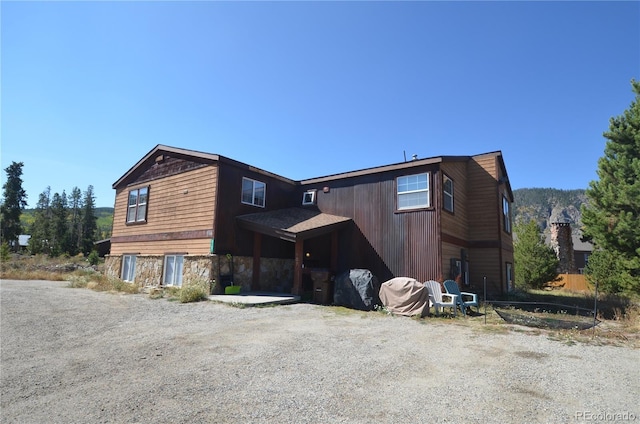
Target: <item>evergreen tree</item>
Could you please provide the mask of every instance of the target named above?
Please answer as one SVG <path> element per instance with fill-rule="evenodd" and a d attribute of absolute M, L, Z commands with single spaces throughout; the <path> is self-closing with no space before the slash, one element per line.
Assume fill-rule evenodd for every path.
<path fill-rule="evenodd" d="M 50 192 L 50 187 L 48 187 L 39 195 L 39 199 L 34 212 L 34 221 L 31 230 L 31 237 L 29 241 L 29 248 L 32 254 L 37 254 L 41 253 L 48 254 L 50 253 L 50 248 L 51 230 L 50 225 L 51 221 Z"/>
<path fill-rule="evenodd" d="M 70 241 L 68 254 L 75 255 L 80 252 L 82 245 L 82 192 L 78 187 L 74 187 L 69 197 L 69 221 L 70 230 L 69 239 Z"/>
<path fill-rule="evenodd" d="M 583 233 L 588 240 L 592 241 L 596 249 L 608 252 L 602 256 L 617 262 L 613 266 L 605 261 L 597 261 L 588 268 L 592 277 L 604 274 L 596 269 L 598 263 L 617 270 L 618 285 L 605 285 L 610 289 L 619 291 L 640 293 L 640 195 L 640 82 L 633 80 L 632 86 L 636 96 L 629 108 L 620 116 L 610 119 L 609 130 L 603 134 L 607 140 L 603 156 L 598 161 L 598 181 L 591 181 L 586 193 L 589 201 L 582 211 Z"/>
<path fill-rule="evenodd" d="M 94 244 L 97 239 L 97 217 L 95 213 L 95 197 L 93 193 L 93 186 L 90 184 L 84 194 L 82 221 L 82 245 L 81 250 L 84 255 L 89 255 L 94 248 Z"/>
<path fill-rule="evenodd" d="M 69 232 L 67 200 L 66 194 L 63 190 L 62 195 L 55 193 L 51 202 L 51 230 L 50 253 L 54 256 L 69 252 Z"/>
<path fill-rule="evenodd" d="M 3 185 L 3 198 L 0 207 L 0 239 L 16 248 L 18 237 L 23 231 L 20 221 L 20 216 L 27 205 L 27 196 L 25 191 L 22 186 L 22 169 L 24 165 L 22 162 L 14 162 L 5 169 L 7 177 L 6 181 Z"/>
<path fill-rule="evenodd" d="M 515 285 L 521 289 L 539 289 L 545 287 L 549 282 L 557 281 L 558 277 L 558 270 L 559 261 L 553 249 L 545 244 L 541 231 L 535 221 L 531 220 L 528 224 L 519 223 L 514 226 L 514 251 Z"/>

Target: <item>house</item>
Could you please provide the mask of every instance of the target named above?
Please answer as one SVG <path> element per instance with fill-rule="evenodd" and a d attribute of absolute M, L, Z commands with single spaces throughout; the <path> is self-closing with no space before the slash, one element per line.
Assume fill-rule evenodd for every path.
<path fill-rule="evenodd" d="M 381 282 L 397 276 L 409 276 L 418 280 L 456 278 L 467 288 L 481 291 L 485 277 L 489 291 L 501 293 L 509 290 L 513 273 L 513 255 L 511 206 L 513 197 L 501 151 L 471 156 L 445 156 L 422 159 L 299 181 L 295 181 L 220 155 L 157 145 L 112 185 L 116 192 L 110 254 L 106 258 L 107 273 L 141 285 L 183 285 L 216 283 L 210 290 L 220 293 L 227 284 L 241 285 L 244 290 L 284 291 L 302 294 L 311 290 L 312 276 L 334 274 L 354 268 L 370 269 Z"/>
<path fill-rule="evenodd" d="M 545 239 L 545 243 L 553 248 L 559 261 L 558 273 L 575 274 L 583 274 L 585 268 L 588 262 L 589 257 L 593 251 L 593 246 L 590 242 L 582 240 L 581 232 L 573 233 L 571 223 L 567 222 L 552 222 L 550 226 L 550 231 Z"/>
<path fill-rule="evenodd" d="M 31 235 L 19 235 L 18 238 L 18 247 L 20 251 L 25 251 L 27 250 L 29 245 L 29 241 L 31 237 Z"/>

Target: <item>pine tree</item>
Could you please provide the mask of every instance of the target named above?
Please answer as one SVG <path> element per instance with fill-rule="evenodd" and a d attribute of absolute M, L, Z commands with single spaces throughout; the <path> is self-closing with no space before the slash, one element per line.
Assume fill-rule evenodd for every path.
<path fill-rule="evenodd" d="M 71 255 L 75 255 L 80 252 L 82 245 L 82 192 L 78 187 L 74 187 L 69 197 L 69 220 L 70 232 L 69 236 L 70 244 L 68 253 Z"/>
<path fill-rule="evenodd" d="M 0 237 L 2 242 L 5 242 L 17 248 L 17 241 L 18 237 L 22 232 L 22 227 L 20 221 L 20 216 L 27 205 L 27 196 L 25 191 L 22 186 L 22 169 L 24 165 L 22 162 L 13 162 L 5 170 L 7 177 L 6 181 L 3 185 L 3 199 L 0 208 Z"/>
<path fill-rule="evenodd" d="M 69 252 L 69 226 L 67 216 L 68 218 L 67 197 L 64 190 L 61 195 L 55 193 L 51 202 L 51 239 L 50 246 L 52 255 L 57 256 L 61 254 Z"/>
<path fill-rule="evenodd" d="M 544 287 L 549 283 L 557 280 L 558 276 L 557 268 L 558 270 L 559 261 L 553 249 L 545 244 L 541 231 L 535 221 L 532 220 L 527 223 L 519 223 L 514 226 L 514 251 L 515 285 L 521 289 L 539 289 Z"/>
<path fill-rule="evenodd" d="M 583 233 L 586 238 L 592 241 L 597 250 L 609 252 L 603 255 L 618 262 L 611 268 L 618 270 L 618 283 L 614 286 L 608 285 L 611 290 L 640 293 L 640 195 L 640 83 L 632 79 L 632 86 L 636 96 L 629 108 L 622 115 L 610 119 L 609 130 L 603 134 L 607 140 L 603 156 L 598 161 L 598 181 L 592 181 L 586 192 L 589 202 L 582 210 Z M 586 270 L 591 272 L 590 277 L 603 274 L 596 269 L 597 264 L 593 264 Z M 606 264 L 604 260 L 595 262 Z"/>
<path fill-rule="evenodd" d="M 82 244 L 81 251 L 85 256 L 89 255 L 94 248 L 94 244 L 97 239 L 97 217 L 95 213 L 95 198 L 93 192 L 93 186 L 90 184 L 84 194 L 82 221 Z"/>
<path fill-rule="evenodd" d="M 41 253 L 50 254 L 51 226 L 50 228 L 51 219 L 51 202 L 50 187 L 48 187 L 39 195 L 39 199 L 34 212 L 34 220 L 31 231 L 31 237 L 29 240 L 29 248 L 32 254 L 37 254 Z"/>

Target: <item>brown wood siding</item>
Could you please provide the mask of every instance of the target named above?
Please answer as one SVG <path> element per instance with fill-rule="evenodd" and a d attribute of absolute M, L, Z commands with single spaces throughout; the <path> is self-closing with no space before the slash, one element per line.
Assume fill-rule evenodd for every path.
<path fill-rule="evenodd" d="M 500 255 L 498 249 L 470 249 L 469 253 L 470 269 L 470 274 L 473 278 L 470 281 L 470 290 L 478 293 L 482 293 L 483 287 L 483 278 L 487 277 L 487 291 L 494 294 L 502 293 L 504 289 L 502 284 L 504 269 L 504 265 L 500 264 Z"/>
<path fill-rule="evenodd" d="M 468 162 L 468 202 L 469 240 L 497 240 L 499 236 L 498 231 L 499 220 L 495 213 L 500 213 L 501 207 L 501 199 L 498 199 L 497 178 L 497 165 L 495 156 L 484 156 Z"/>
<path fill-rule="evenodd" d="M 253 235 L 251 231 L 239 228 L 235 216 L 263 212 L 301 205 L 302 195 L 297 196 L 297 184 L 279 178 L 267 175 L 247 167 L 237 166 L 232 163 L 221 163 L 219 170 L 219 179 L 218 206 L 216 220 L 216 253 L 230 253 L 234 255 L 253 256 Z M 266 184 L 265 208 L 241 203 L 242 182 L 243 176 Z M 261 248 L 263 257 L 280 258 L 286 258 L 291 257 L 292 248 L 289 242 L 271 238 L 264 238 Z"/>
<path fill-rule="evenodd" d="M 347 231 L 343 231 L 339 248 L 339 267 L 343 270 L 363 267 L 371 270 L 382 281 L 397 276 L 409 276 L 421 281 L 438 278 L 441 272 L 441 264 L 438 239 L 437 213 L 435 208 L 400 213 L 396 213 L 396 176 L 432 172 L 438 170 L 437 165 L 408 171 L 383 173 L 323 183 L 330 189 L 328 193 L 322 192 L 322 187 L 308 186 L 302 189 L 318 189 L 318 208 L 323 212 L 353 218 L 355 226 Z"/>
<path fill-rule="evenodd" d="M 467 169 L 467 162 L 461 162 L 442 163 L 442 174 L 445 174 L 453 180 L 454 192 L 454 212 L 451 213 L 442 209 L 441 216 L 442 233 L 456 237 L 463 240 L 467 240 L 469 236 L 469 226 L 468 209 L 469 199 L 467 191 L 468 182 L 466 173 Z M 439 195 L 442 196 L 442 180 L 440 183 L 440 191 Z M 443 175 L 440 175 L 441 180 Z"/>
<path fill-rule="evenodd" d="M 113 230 L 113 239 L 111 246 L 111 254 L 118 254 L 122 252 L 138 252 L 142 254 L 153 254 L 171 251 L 187 252 L 191 254 L 205 254 L 210 252 L 210 237 L 205 237 L 194 240 L 170 240 L 176 237 L 164 237 L 163 234 L 192 231 L 202 235 L 202 231 L 213 231 L 214 215 L 216 201 L 217 177 L 217 165 L 208 165 L 199 167 L 177 174 L 117 189 L 115 204 Z M 149 186 L 146 223 L 131 225 L 125 224 L 129 190 Z M 137 236 L 138 240 L 122 243 L 118 242 L 118 237 L 130 237 Z M 153 238 L 170 239 L 151 242 Z M 144 236 L 148 236 L 149 241 L 144 241 Z M 153 252 L 148 251 L 152 246 Z"/>
<path fill-rule="evenodd" d="M 461 259 L 461 246 L 454 244 L 443 242 L 442 245 L 442 279 L 449 279 L 453 277 L 450 275 L 451 265 L 451 259 L 454 258 Z"/>

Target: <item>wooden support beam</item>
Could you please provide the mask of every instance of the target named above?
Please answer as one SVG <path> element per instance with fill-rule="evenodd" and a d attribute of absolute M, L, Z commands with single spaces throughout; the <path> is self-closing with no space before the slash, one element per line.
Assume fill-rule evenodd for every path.
<path fill-rule="evenodd" d="M 331 240 L 330 263 L 332 273 L 337 273 L 338 261 L 338 231 L 334 230 L 331 234 Z"/>
<path fill-rule="evenodd" d="M 294 274 L 294 278 L 293 285 L 292 294 L 299 295 L 303 294 L 302 293 L 303 263 L 303 252 L 304 240 L 296 240 L 295 245 L 295 251 Z"/>
<path fill-rule="evenodd" d="M 262 234 L 254 231 L 253 256 L 253 263 L 252 280 L 251 291 L 258 291 L 260 288 L 260 270 L 261 250 Z"/>

